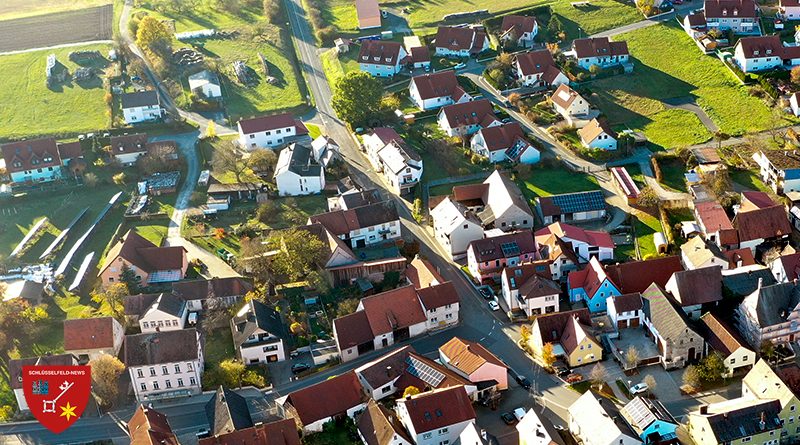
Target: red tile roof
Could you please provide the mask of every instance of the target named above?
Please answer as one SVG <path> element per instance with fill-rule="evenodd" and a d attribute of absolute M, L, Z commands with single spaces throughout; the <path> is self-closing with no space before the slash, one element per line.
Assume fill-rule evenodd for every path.
<path fill-rule="evenodd" d="M 454 337 L 439 348 L 440 353 L 446 357 L 449 364 L 467 375 L 471 375 L 487 363 L 506 368 L 506 364 L 483 346 L 481 344 L 462 339 L 458 337 Z"/>
<path fill-rule="evenodd" d="M 630 312 L 638 310 L 641 310 L 643 306 L 640 293 L 636 292 L 637 293 L 630 293 L 612 297 L 614 307 L 617 313 L 626 312 Z"/>
<path fill-rule="evenodd" d="M 684 270 L 679 256 L 669 256 L 666 257 L 642 261 L 636 261 L 605 266 L 605 270 L 609 278 L 617 287 L 623 293 L 629 293 L 642 292 L 648 288 L 652 283 L 656 283 L 660 286 L 664 287 L 673 273 Z"/>
<path fill-rule="evenodd" d="M 607 232 L 587 230 L 559 222 L 556 222 L 534 233 L 536 236 L 553 234 L 561 238 L 568 238 L 594 246 L 614 248 L 614 243 L 610 236 Z"/>
<path fill-rule="evenodd" d="M 427 47 L 422 46 L 420 47 L 414 47 L 410 49 L 412 63 L 417 63 L 430 62 L 431 58 L 430 53 Z"/>
<path fill-rule="evenodd" d="M 550 67 L 555 66 L 554 60 L 549 50 L 545 49 L 539 50 L 531 51 L 517 55 L 516 58 L 520 70 L 520 74 L 524 76 L 543 73 Z"/>
<path fill-rule="evenodd" d="M 114 347 L 114 332 L 115 320 L 111 317 L 104 317 L 100 318 L 70 319 L 63 321 L 64 350 L 68 351 L 108 348 Z"/>
<path fill-rule="evenodd" d="M 414 441 L 399 421 L 393 412 L 373 400 L 370 400 L 365 410 L 358 418 L 356 425 L 364 440 L 367 445 L 384 445 L 400 443 L 396 437 L 402 437 L 406 443 L 413 443 Z"/>
<path fill-rule="evenodd" d="M 695 202 L 695 213 L 700 224 L 708 234 L 720 231 L 720 244 L 725 245 L 730 245 L 738 243 L 737 233 L 723 207 L 715 201 Z"/>
<path fill-rule="evenodd" d="M 756 18 L 756 4 L 754 0 L 705 0 L 704 5 L 705 15 L 707 19 L 712 18 L 734 17 Z"/>
<path fill-rule="evenodd" d="M 418 297 L 426 309 L 433 309 L 452 304 L 456 304 L 460 302 L 460 298 L 456 289 L 452 282 L 448 281 L 440 284 L 420 289 L 417 290 Z"/>
<path fill-rule="evenodd" d="M 607 278 L 607 276 L 601 264 L 593 256 L 588 265 L 584 269 L 570 272 L 568 275 L 568 285 L 569 289 L 584 289 L 584 290 L 590 298 L 594 296 L 595 292 L 599 289 L 601 285 Z"/>
<path fill-rule="evenodd" d="M 247 428 L 233 431 L 216 436 L 199 439 L 198 445 L 302 445 L 298 432 L 296 424 L 292 419 L 283 419 L 265 424 L 260 424 Z"/>
<path fill-rule="evenodd" d="M 414 287 L 410 285 L 378 294 L 362 299 L 361 303 L 367 316 L 372 333 L 376 336 L 382 334 L 389 333 L 397 329 L 425 322 L 426 318 L 419 303 L 418 297 Z"/>
<path fill-rule="evenodd" d="M 412 78 L 411 82 L 416 86 L 420 96 L 423 100 L 440 97 L 451 97 L 455 101 L 459 100 L 465 93 L 458 82 L 455 72 L 451 70 L 446 70 L 435 73 L 419 75 Z"/>
<path fill-rule="evenodd" d="M 165 415 L 150 408 L 140 405 L 128 423 L 128 428 L 131 439 L 131 445 L 178 445 L 179 443 L 176 436 L 172 430 Z"/>
<path fill-rule="evenodd" d="M 577 39 L 573 41 L 573 48 L 578 58 L 600 57 L 625 55 L 629 54 L 626 41 L 612 42 L 606 37 L 598 37 L 596 38 L 591 38 Z"/>
<path fill-rule="evenodd" d="M 479 239 L 470 242 L 468 249 L 473 251 L 476 261 L 479 263 L 505 258 L 511 258 L 518 257 L 526 260 L 525 255 L 527 255 L 527 260 L 534 260 L 537 256 L 537 247 L 532 232 L 526 230 L 493 237 Z M 503 245 L 515 244 L 517 248 L 511 249 L 504 250 Z"/>
<path fill-rule="evenodd" d="M 41 139 L 13 142 L 0 146 L 6 166 L 7 172 L 12 173 L 22 171 L 59 166 L 61 165 L 61 160 L 57 146 L 56 141 L 50 137 L 45 139 Z"/>
<path fill-rule="evenodd" d="M 582 309 L 560 312 L 550 314 L 540 315 L 534 320 L 532 328 L 538 330 L 543 343 L 560 343 L 570 353 L 575 346 L 578 334 L 577 329 L 583 330 L 583 334 L 588 335 L 588 330 L 591 326 L 591 320 L 589 310 L 583 307 Z"/>
<path fill-rule="evenodd" d="M 454 51 L 461 51 L 465 50 L 474 51 L 479 51 L 483 46 L 486 35 L 483 31 L 479 31 L 466 27 L 455 27 L 439 26 L 435 39 L 435 46 L 438 48 L 445 48 Z"/>
<path fill-rule="evenodd" d="M 288 395 L 285 403 L 290 404 L 294 407 L 303 425 L 308 425 L 319 420 L 334 416 L 342 415 L 348 410 L 366 401 L 362 389 L 355 372 L 350 371 L 343 374 L 293 392 Z"/>
<path fill-rule="evenodd" d="M 740 242 L 744 241 L 775 238 L 790 235 L 792 230 L 786 212 L 782 206 L 777 206 L 743 212 L 738 213 L 734 219 L 733 224 L 737 231 Z"/>
<path fill-rule="evenodd" d="M 532 33 L 536 25 L 536 18 L 534 17 L 517 15 L 505 15 L 500 28 L 500 32 L 504 34 L 510 30 L 513 30 L 518 39 L 523 33 Z"/>
<path fill-rule="evenodd" d="M 572 103 L 576 98 L 580 97 L 580 95 L 566 84 L 560 84 L 551 97 L 551 101 L 562 108 L 567 109 Z"/>
<path fill-rule="evenodd" d="M 527 139 L 523 130 L 519 123 L 515 121 L 501 125 L 485 128 L 483 128 L 479 131 L 483 138 L 485 147 L 490 151 L 506 150 L 514 146 L 520 140 L 529 146 L 531 143 Z"/>
<path fill-rule="evenodd" d="M 757 209 L 761 209 L 778 205 L 767 193 L 758 191 L 745 191 L 741 193 L 741 204 L 739 210 L 739 212 Z"/>
<path fill-rule="evenodd" d="M 401 399 L 396 402 L 404 405 L 416 433 L 420 434 L 475 419 L 475 413 L 470 399 L 463 385 L 418 394 L 409 398 Z"/>
<path fill-rule="evenodd" d="M 344 350 L 358 345 L 373 341 L 374 337 L 365 311 L 357 311 L 351 314 L 335 319 L 333 323 L 335 336 L 340 350 Z"/>
<path fill-rule="evenodd" d="M 444 283 L 445 280 L 438 271 L 428 260 L 417 257 L 416 256 L 406 268 L 406 277 L 414 286 L 417 289 L 428 287 L 436 283 Z"/>
<path fill-rule="evenodd" d="M 80 141 L 76 141 L 68 143 L 58 143 L 58 150 L 60 157 L 62 161 L 66 161 L 75 158 L 83 157 L 83 153 L 82 146 Z"/>
<path fill-rule="evenodd" d="M 111 155 L 118 155 L 136 153 L 146 153 L 147 134 L 132 134 L 130 135 L 115 136 L 110 138 Z"/>
<path fill-rule="evenodd" d="M 786 275 L 786 280 L 794 280 L 799 276 L 798 271 L 800 271 L 800 252 L 796 253 L 788 254 L 780 256 L 776 261 L 781 261 Z"/>
<path fill-rule="evenodd" d="M 109 251 L 103 264 L 100 270 L 101 275 L 119 256 L 134 265 L 147 272 L 182 269 L 184 259 L 186 255 L 186 249 L 182 247 L 157 247 L 149 241 L 141 236 L 134 230 L 129 230 Z"/>
<path fill-rule="evenodd" d="M 737 267 L 742 267 L 746 266 L 755 265 L 756 263 L 754 256 L 751 249 L 747 248 L 742 249 L 728 250 L 723 252 L 723 255 L 728 259 L 729 263 L 729 268 L 733 269 Z"/>
<path fill-rule="evenodd" d="M 492 122 L 497 121 L 491 102 L 486 99 L 480 99 L 472 101 L 449 105 L 442 108 L 440 112 L 444 114 L 450 128 L 456 128 L 469 125 L 479 124 L 484 127 L 490 125 Z"/>
<path fill-rule="evenodd" d="M 302 126 L 302 122 L 296 120 L 291 114 L 285 113 L 269 116 L 264 116 L 248 119 L 243 119 L 238 122 L 244 134 L 248 134 L 273 130 L 297 126 L 298 121 Z"/>
<path fill-rule="evenodd" d="M 397 42 L 380 40 L 363 40 L 357 59 L 359 63 L 379 65 L 392 66 L 397 65 L 403 48 L 401 43 Z"/>
<path fill-rule="evenodd" d="M 362 229 L 395 221 L 399 219 L 396 207 L 392 201 L 388 201 L 380 203 L 372 204 L 365 206 L 344 210 L 340 210 L 314 215 L 309 218 L 310 224 L 321 224 L 328 230 L 336 236 L 347 235 L 352 231 Z"/>

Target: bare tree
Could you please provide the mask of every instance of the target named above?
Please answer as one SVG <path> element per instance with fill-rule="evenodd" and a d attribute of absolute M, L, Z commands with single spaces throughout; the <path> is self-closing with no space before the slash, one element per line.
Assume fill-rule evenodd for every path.
<path fill-rule="evenodd" d="M 608 373 L 604 365 L 598 362 L 592 369 L 590 373 L 589 377 L 593 385 L 598 386 L 602 385 L 606 381 L 608 377 Z"/>
<path fill-rule="evenodd" d="M 215 148 L 212 158 L 212 164 L 215 170 L 233 174 L 238 182 L 241 182 L 242 174 L 248 169 L 248 165 L 242 157 L 234 143 L 230 141 L 224 140 Z"/>
<path fill-rule="evenodd" d="M 638 364 L 640 357 L 638 352 L 636 348 L 632 345 L 630 345 L 626 353 L 625 358 L 626 364 L 628 369 L 635 368 Z"/>
<path fill-rule="evenodd" d="M 651 375 L 649 374 L 644 377 L 643 382 L 645 384 L 648 386 L 648 392 L 652 392 L 656 387 L 657 386 L 657 382 L 655 378 Z"/>

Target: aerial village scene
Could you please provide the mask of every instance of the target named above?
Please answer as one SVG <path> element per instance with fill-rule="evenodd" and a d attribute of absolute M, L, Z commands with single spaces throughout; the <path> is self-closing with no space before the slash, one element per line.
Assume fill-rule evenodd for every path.
<path fill-rule="evenodd" d="M 0 444 L 190 445 L 781 445 L 800 441 L 800 0 L 0 0 Z M 72 378 L 45 377 L 56 368 Z"/>

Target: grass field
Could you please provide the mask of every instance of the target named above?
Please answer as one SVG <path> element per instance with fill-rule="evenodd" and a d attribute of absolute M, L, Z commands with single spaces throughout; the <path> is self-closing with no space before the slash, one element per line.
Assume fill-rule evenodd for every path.
<path fill-rule="evenodd" d="M 674 158 L 669 158 L 667 159 L 659 159 L 658 162 L 662 177 L 661 184 L 670 189 L 680 192 L 687 192 L 685 177 L 686 167 L 680 159 Z"/>
<path fill-rule="evenodd" d="M 134 13 L 146 13 L 161 19 L 174 19 L 177 32 L 214 28 L 227 31 L 239 31 L 239 36 L 231 39 L 208 39 L 196 41 L 196 49 L 208 58 L 219 59 L 223 80 L 223 93 L 226 109 L 232 121 L 262 113 L 283 110 L 296 111 L 305 105 L 306 87 L 298 69 L 295 53 L 287 30 L 273 25 L 264 25 L 262 34 L 253 37 L 253 24 L 266 22 L 259 5 L 243 8 L 236 14 L 220 8 L 201 6 L 184 15 L 158 13 L 148 8 L 148 4 L 144 3 Z M 237 60 L 242 60 L 259 75 L 255 86 L 245 86 L 236 81 L 231 64 Z M 268 62 L 270 76 L 277 80 L 273 83 L 268 83 L 258 55 L 263 54 Z M 179 80 L 185 89 L 189 87 L 184 75 Z M 187 44 L 175 41 L 173 46 L 187 46 Z"/>
<path fill-rule="evenodd" d="M 56 54 L 57 59 L 72 72 L 79 67 L 68 59 L 68 55 L 71 51 L 82 50 L 98 50 L 103 54 L 108 53 L 109 45 L 91 45 L 0 56 L 0 104 L 6 104 L 0 108 L 0 140 L 41 135 L 66 135 L 108 128 L 110 121 L 104 99 L 105 91 L 99 78 L 83 86 L 70 82 L 51 89 L 46 86 L 45 66 L 47 56 L 52 53 Z"/>
<path fill-rule="evenodd" d="M 660 24 L 617 36 L 615 40 L 626 40 L 635 63 L 634 73 L 624 77 L 613 77 L 593 82 L 589 88 L 599 95 L 598 105 L 613 125 L 624 126 L 645 131 L 655 144 L 668 148 L 695 143 L 710 139 L 711 135 L 702 125 L 694 114 L 682 110 L 666 109 L 661 100 L 677 98 L 693 99 L 724 132 L 736 135 L 765 129 L 770 126 L 771 110 L 759 99 L 748 95 L 746 88 L 742 87 L 718 59 L 703 55 L 684 32 L 676 25 Z"/>
<path fill-rule="evenodd" d="M 108 4 L 110 4 L 112 0 L 3 0 L 0 4 L 0 20 L 33 16 L 81 9 Z"/>
<path fill-rule="evenodd" d="M 525 195 L 529 198 L 550 196 L 556 194 L 570 193 L 583 191 L 598 190 L 599 188 L 596 180 L 593 176 L 572 172 L 561 166 L 555 168 L 549 167 L 544 167 L 534 168 L 528 178 L 522 178 L 520 181 L 520 187 Z"/>
<path fill-rule="evenodd" d="M 340 77 L 349 72 L 359 70 L 359 66 L 356 60 L 357 54 L 356 50 L 352 50 L 348 53 L 342 54 L 338 54 L 337 50 L 334 48 L 322 53 L 321 58 L 323 70 L 331 86 Z"/>
<path fill-rule="evenodd" d="M 749 170 L 730 169 L 730 177 L 733 182 L 742 186 L 747 189 L 766 192 L 769 193 L 774 193 L 770 188 L 770 187 L 763 183 L 759 176 L 755 171 Z"/>
<path fill-rule="evenodd" d="M 649 214 L 636 210 L 632 213 L 635 218 L 634 224 L 639 248 L 639 253 L 642 259 L 656 254 L 654 242 L 654 233 L 662 231 L 661 223 L 657 218 Z"/>

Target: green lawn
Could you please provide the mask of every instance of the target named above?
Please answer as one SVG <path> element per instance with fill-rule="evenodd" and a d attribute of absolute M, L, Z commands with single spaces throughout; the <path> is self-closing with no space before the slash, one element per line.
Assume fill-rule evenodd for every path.
<path fill-rule="evenodd" d="M 315 139 L 320 136 L 322 132 L 320 127 L 318 125 L 314 124 L 307 123 L 305 124 L 309 132 L 309 136 L 312 140 Z"/>
<path fill-rule="evenodd" d="M 194 41 L 195 48 L 208 58 L 218 59 L 223 81 L 223 93 L 226 109 L 232 121 L 262 113 L 287 110 L 296 112 L 306 106 L 306 86 L 300 74 L 294 48 L 287 30 L 283 27 L 265 24 L 260 2 L 241 9 L 237 14 L 225 8 L 212 7 L 205 4 L 183 15 L 154 12 L 148 3 L 144 2 L 134 13 L 142 12 L 163 19 L 174 19 L 177 32 L 214 28 L 218 30 L 236 31 L 240 33 L 237 37 L 226 39 L 207 39 Z M 242 59 L 257 75 L 257 83 L 253 86 L 244 86 L 237 81 L 231 63 Z M 274 83 L 269 83 L 259 57 L 259 53 L 264 55 L 269 65 L 269 76 L 275 78 Z M 252 26 L 257 23 L 263 24 L 261 35 L 254 36 Z M 176 80 L 186 87 L 186 75 L 180 74 Z M 175 41 L 174 47 L 189 45 Z"/>
<path fill-rule="evenodd" d="M 662 179 L 661 184 L 673 190 L 681 192 L 687 191 L 685 179 L 686 167 L 680 159 L 674 158 L 665 158 L 657 160 L 662 174 Z"/>
<path fill-rule="evenodd" d="M 570 193 L 583 191 L 598 190 L 597 180 L 592 176 L 573 172 L 559 165 L 557 168 L 549 167 L 544 167 L 534 168 L 528 178 L 521 178 L 520 187 L 525 195 L 529 198 L 549 196 L 556 194 Z"/>
<path fill-rule="evenodd" d="M 623 166 L 631 177 L 636 185 L 641 189 L 646 185 L 645 177 L 642 172 L 638 164 L 628 164 Z"/>
<path fill-rule="evenodd" d="M 770 193 L 774 193 L 770 187 L 763 183 L 756 171 L 748 170 L 729 169 L 730 177 L 732 181 L 748 189 Z"/>
<path fill-rule="evenodd" d="M 59 62 L 73 72 L 80 67 L 69 60 L 68 55 L 71 51 L 84 50 L 97 50 L 106 55 L 111 45 L 89 45 L 78 47 L 73 47 L 0 56 L 0 104 L 4 104 L 0 109 L 0 140 L 45 135 L 69 135 L 108 128 L 110 123 L 104 98 L 106 93 L 102 86 L 101 80 L 97 78 L 82 85 L 70 82 L 58 85 L 51 89 L 47 87 L 45 72 L 46 59 L 49 54 L 55 54 Z"/>
<path fill-rule="evenodd" d="M 227 359 L 235 358 L 235 353 L 233 345 L 232 334 L 230 328 L 221 328 L 213 331 L 206 337 L 204 351 L 205 363 L 217 364 Z"/>
<path fill-rule="evenodd" d="M 351 71 L 357 71 L 360 69 L 356 59 L 358 54 L 356 50 L 352 49 L 347 53 L 339 54 L 337 50 L 334 48 L 322 53 L 321 58 L 324 72 L 328 80 L 332 85 L 338 78 Z"/>
<path fill-rule="evenodd" d="M 639 252 L 642 259 L 655 255 L 656 251 L 654 243 L 654 236 L 655 232 L 661 232 L 662 228 L 660 222 L 656 217 L 640 211 L 634 211 L 633 215 L 635 218 L 634 226 L 635 225 L 636 236 L 639 247 Z"/>
<path fill-rule="evenodd" d="M 3 0 L 0 4 L 0 20 L 4 20 L 48 14 L 60 12 L 71 11 L 104 5 L 111 3 L 111 0 Z"/>
<path fill-rule="evenodd" d="M 748 95 L 747 89 L 739 85 L 736 79 L 718 59 L 702 54 L 689 37 L 679 26 L 672 24 L 660 24 L 616 36 L 614 40 L 626 40 L 634 60 L 634 73 L 623 77 L 606 78 L 592 83 L 590 89 L 599 95 L 597 104 L 608 117 L 612 125 L 628 127 L 645 131 L 655 144 L 668 148 L 696 143 L 711 138 L 694 114 L 681 110 L 667 110 L 661 100 L 679 98 L 693 99 L 725 133 L 738 134 L 765 129 L 770 125 L 771 112 L 764 102 L 759 99 Z"/>

